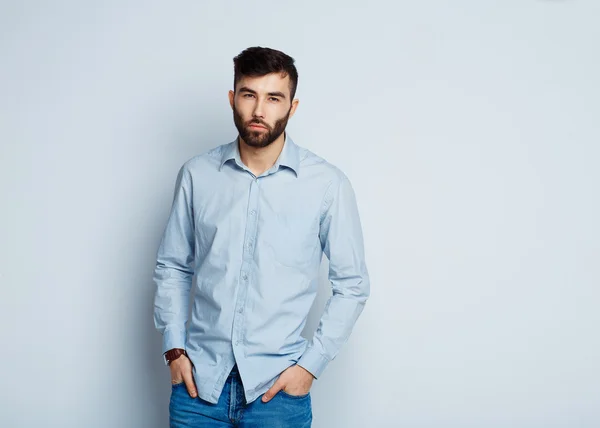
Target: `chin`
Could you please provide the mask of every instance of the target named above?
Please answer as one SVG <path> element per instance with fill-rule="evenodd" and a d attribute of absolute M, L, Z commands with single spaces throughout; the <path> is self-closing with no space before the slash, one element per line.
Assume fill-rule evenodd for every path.
<path fill-rule="evenodd" d="M 249 134 L 247 139 L 245 139 L 248 145 L 255 147 L 264 147 L 270 144 L 270 143 L 266 137 L 264 135 L 263 138 L 257 138 L 263 135 L 259 133 L 253 132 Z"/>

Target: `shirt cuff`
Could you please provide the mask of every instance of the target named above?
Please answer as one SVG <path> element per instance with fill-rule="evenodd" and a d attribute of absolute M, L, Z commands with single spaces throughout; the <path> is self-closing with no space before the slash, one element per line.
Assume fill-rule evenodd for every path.
<path fill-rule="evenodd" d="M 163 339 L 163 354 L 171 349 L 178 348 L 186 350 L 185 344 L 186 342 L 186 331 L 176 328 L 172 328 L 164 330 Z"/>
<path fill-rule="evenodd" d="M 320 377 L 323 371 L 329 362 L 329 361 L 325 356 L 321 355 L 318 351 L 313 348 L 308 348 L 303 354 L 299 360 L 297 364 L 301 366 L 310 372 L 316 379 Z"/>

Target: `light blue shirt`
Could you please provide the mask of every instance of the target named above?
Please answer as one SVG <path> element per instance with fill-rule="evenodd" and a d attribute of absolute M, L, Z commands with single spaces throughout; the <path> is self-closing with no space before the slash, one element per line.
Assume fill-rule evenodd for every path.
<path fill-rule="evenodd" d="M 158 251 L 153 279 L 156 286 L 154 305 L 154 324 L 163 337 L 163 352 L 173 348 L 185 348 L 193 365 L 193 374 L 200 398 L 216 404 L 231 368 L 237 363 L 247 402 L 254 401 L 269 389 L 283 370 L 297 363 L 318 378 L 346 341 L 370 294 L 370 283 L 364 255 L 363 238 L 355 195 L 349 179 L 341 170 L 307 149 L 296 145 L 286 133 L 283 149 L 274 165 L 257 177 L 241 160 L 237 139 L 189 159 L 179 169 L 171 210 Z M 324 251 L 330 262 L 329 276 L 332 292 L 313 338 L 309 341 L 300 336 L 317 293 L 319 268 Z M 193 303 L 189 323 L 188 316 L 190 299 Z"/>

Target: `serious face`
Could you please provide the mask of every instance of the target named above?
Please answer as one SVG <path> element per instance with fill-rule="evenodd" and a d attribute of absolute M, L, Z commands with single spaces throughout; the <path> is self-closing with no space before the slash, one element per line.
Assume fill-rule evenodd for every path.
<path fill-rule="evenodd" d="M 255 147 L 265 147 L 272 143 L 282 134 L 286 127 L 289 119 L 294 113 L 299 100 L 290 101 L 289 76 L 282 77 L 280 73 L 271 73 L 266 75 L 257 77 L 249 77 L 245 76 L 237 82 L 235 92 L 229 91 L 230 104 L 233 110 L 234 122 L 240 136 L 246 144 Z"/>

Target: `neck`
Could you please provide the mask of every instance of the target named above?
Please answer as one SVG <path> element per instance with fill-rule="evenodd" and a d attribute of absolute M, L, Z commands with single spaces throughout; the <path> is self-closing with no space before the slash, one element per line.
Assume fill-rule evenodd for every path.
<path fill-rule="evenodd" d="M 255 147 L 247 145 L 242 138 L 238 135 L 238 145 L 242 162 L 257 176 L 261 174 L 273 166 L 282 151 L 285 140 L 285 130 L 278 138 L 266 147 Z"/>

